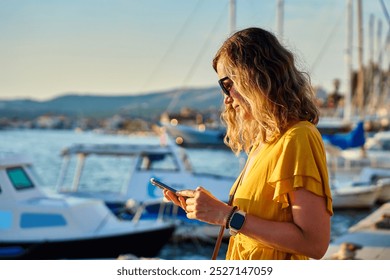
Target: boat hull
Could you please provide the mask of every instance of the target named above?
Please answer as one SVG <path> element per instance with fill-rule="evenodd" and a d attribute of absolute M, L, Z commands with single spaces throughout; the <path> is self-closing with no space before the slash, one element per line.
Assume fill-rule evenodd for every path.
<path fill-rule="evenodd" d="M 381 179 L 378 183 L 382 188 L 381 192 L 379 196 L 378 201 L 381 203 L 389 202 L 390 200 L 390 178 L 385 178 L 387 179 Z"/>
<path fill-rule="evenodd" d="M 350 188 L 342 188 L 338 190 L 334 190 L 332 194 L 333 200 L 333 208 L 341 209 L 342 208 L 369 208 L 373 207 L 378 198 L 381 191 L 380 187 L 354 187 Z"/>
<path fill-rule="evenodd" d="M 198 130 L 195 128 L 189 126 L 181 125 L 174 126 L 170 125 L 166 125 L 165 127 L 170 135 L 174 139 L 176 143 L 184 147 L 214 147 L 227 148 L 223 140 L 226 133 L 226 128 L 220 129 L 209 129 L 202 131 Z"/>
<path fill-rule="evenodd" d="M 131 254 L 140 257 L 155 257 L 164 245 L 168 242 L 172 235 L 175 228 L 174 226 L 169 226 L 151 231 L 146 231 L 135 233 L 84 239 L 64 240 L 55 241 L 21 242 L 14 241 L 12 242 L 0 242 L 0 259 L 20 259 L 37 260 L 60 259 L 87 259 L 110 258 L 116 258 L 122 254 Z"/>

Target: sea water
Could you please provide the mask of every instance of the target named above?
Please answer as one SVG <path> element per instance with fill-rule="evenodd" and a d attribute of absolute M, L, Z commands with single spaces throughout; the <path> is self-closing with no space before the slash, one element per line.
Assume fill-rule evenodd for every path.
<path fill-rule="evenodd" d="M 36 173 L 41 177 L 42 185 L 46 188 L 55 188 L 60 170 L 62 161 L 61 152 L 64 148 L 76 143 L 116 143 L 120 144 L 131 143 L 154 144 L 160 141 L 159 137 L 151 135 L 144 136 L 107 134 L 89 131 L 85 132 L 78 132 L 70 130 L 0 130 L 0 154 L 14 153 L 23 154 L 30 157 L 33 161 Z M 187 149 L 188 156 L 194 171 L 201 173 L 205 172 L 220 175 L 230 175 L 237 176 L 243 164 L 243 157 L 236 157 L 230 150 L 200 149 Z M 171 242 L 165 246 L 157 257 L 164 259 L 209 259 L 212 254 L 214 245 L 212 243 L 208 244 L 196 239 L 192 239 L 186 242 Z M 369 214 L 373 210 L 337 210 L 332 218 L 332 225 L 331 236 L 332 240 L 337 237 L 347 232 L 348 228 Z M 102 163 L 101 170 L 108 173 L 100 174 L 90 174 L 89 180 L 102 180 L 106 182 L 117 179 L 124 174 L 116 165 L 108 161 Z M 223 260 L 227 245 L 223 242 L 218 257 Z M 96 188 L 103 184 L 95 184 Z"/>

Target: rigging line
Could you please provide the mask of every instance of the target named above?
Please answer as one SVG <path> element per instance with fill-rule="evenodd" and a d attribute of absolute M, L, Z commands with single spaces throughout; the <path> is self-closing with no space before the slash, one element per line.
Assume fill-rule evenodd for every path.
<path fill-rule="evenodd" d="M 266 12 L 266 16 L 259 13 L 260 9 L 258 9 L 254 3 L 254 0 L 251 0 L 247 2 L 249 7 L 249 11 L 251 12 L 251 15 L 248 21 L 258 23 L 254 25 L 261 25 L 260 22 L 263 21 L 267 25 L 271 26 L 273 19 L 272 13 L 268 12 Z M 258 1 L 256 0 L 255 3 L 258 3 Z"/>
<path fill-rule="evenodd" d="M 344 17 L 343 16 L 345 12 L 345 8 L 344 8 L 337 21 L 333 27 L 331 32 L 328 36 L 325 42 L 321 48 L 319 52 L 310 69 L 310 73 L 313 73 L 322 58 L 330 43 L 336 31 L 339 26 L 340 22 Z"/>
<path fill-rule="evenodd" d="M 380 53 L 384 53 L 387 48 L 390 48 L 390 27 L 387 33 L 386 39 L 382 48 L 380 51 Z M 390 63 L 389 65 L 389 70 L 390 68 Z M 390 59 L 390 56 L 387 58 Z"/>
<path fill-rule="evenodd" d="M 389 25 L 389 29 L 387 34 L 387 38 L 386 39 L 382 50 L 381 51 L 381 52 L 385 50 L 388 46 L 390 43 L 390 16 L 389 14 L 386 6 L 384 0 L 379 0 L 383 11 L 385 15 L 385 17 Z"/>
<path fill-rule="evenodd" d="M 384 13 L 387 21 L 389 25 L 389 29 L 387 33 L 387 35 L 383 48 L 381 51 L 381 53 L 385 51 L 385 49 L 389 47 L 390 43 L 390 16 L 386 7 L 384 0 L 380 0 L 381 6 Z"/>
<path fill-rule="evenodd" d="M 199 9 L 199 7 L 203 4 L 204 0 L 198 0 L 198 1 L 194 8 L 188 16 L 178 32 L 161 58 L 154 69 L 149 76 L 145 82 L 142 87 L 142 89 L 146 88 L 146 86 L 150 84 L 151 80 L 154 78 L 161 68 L 161 67 L 166 60 L 169 54 L 171 53 L 175 46 L 177 46 L 177 42 L 181 39 L 194 16 Z"/>
<path fill-rule="evenodd" d="M 381 4 L 383 12 L 384 12 L 386 18 L 389 25 L 390 25 L 390 17 L 385 4 L 383 0 L 379 0 Z"/>
<path fill-rule="evenodd" d="M 221 9 L 221 13 L 211 31 L 208 35 L 201 48 L 194 60 L 194 62 L 191 66 L 188 72 L 183 81 L 183 84 L 181 88 L 177 90 L 173 98 L 169 104 L 166 111 L 169 112 L 177 105 L 179 98 L 183 92 L 185 87 L 185 86 L 192 77 L 201 60 L 201 58 L 205 52 L 205 49 L 208 47 L 211 40 L 213 36 L 216 32 L 217 27 L 220 26 L 221 20 L 222 22 L 223 17 L 226 13 L 226 7 L 225 5 L 225 9 Z"/>
<path fill-rule="evenodd" d="M 223 18 L 223 14 L 222 12 L 219 18 L 214 26 L 208 35 L 201 48 L 194 60 L 194 62 L 192 65 L 183 82 L 184 85 L 192 78 L 193 74 L 198 66 L 201 59 L 205 52 L 205 51 L 209 46 L 212 39 L 217 31 L 217 29 L 221 24 Z"/>
<path fill-rule="evenodd" d="M 383 46 L 380 46 L 379 51 L 379 57 L 382 57 L 382 55 L 386 50 L 386 49 L 390 47 L 390 28 L 389 28 L 385 39 L 383 43 Z"/>

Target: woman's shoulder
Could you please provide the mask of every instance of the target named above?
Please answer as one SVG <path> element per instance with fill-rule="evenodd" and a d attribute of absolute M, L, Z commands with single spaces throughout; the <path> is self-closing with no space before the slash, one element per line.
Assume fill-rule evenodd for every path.
<path fill-rule="evenodd" d="M 316 126 L 308 121 L 300 121 L 291 125 L 288 129 L 285 134 L 288 137 L 305 136 L 309 136 L 311 135 L 315 137 L 320 137 L 320 134 Z"/>

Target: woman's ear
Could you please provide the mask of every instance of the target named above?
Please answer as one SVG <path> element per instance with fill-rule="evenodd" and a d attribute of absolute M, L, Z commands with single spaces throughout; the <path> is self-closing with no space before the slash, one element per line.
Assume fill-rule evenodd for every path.
<path fill-rule="evenodd" d="M 233 98 L 230 96 L 225 96 L 224 101 L 225 104 L 227 105 L 232 103 L 233 102 Z"/>

